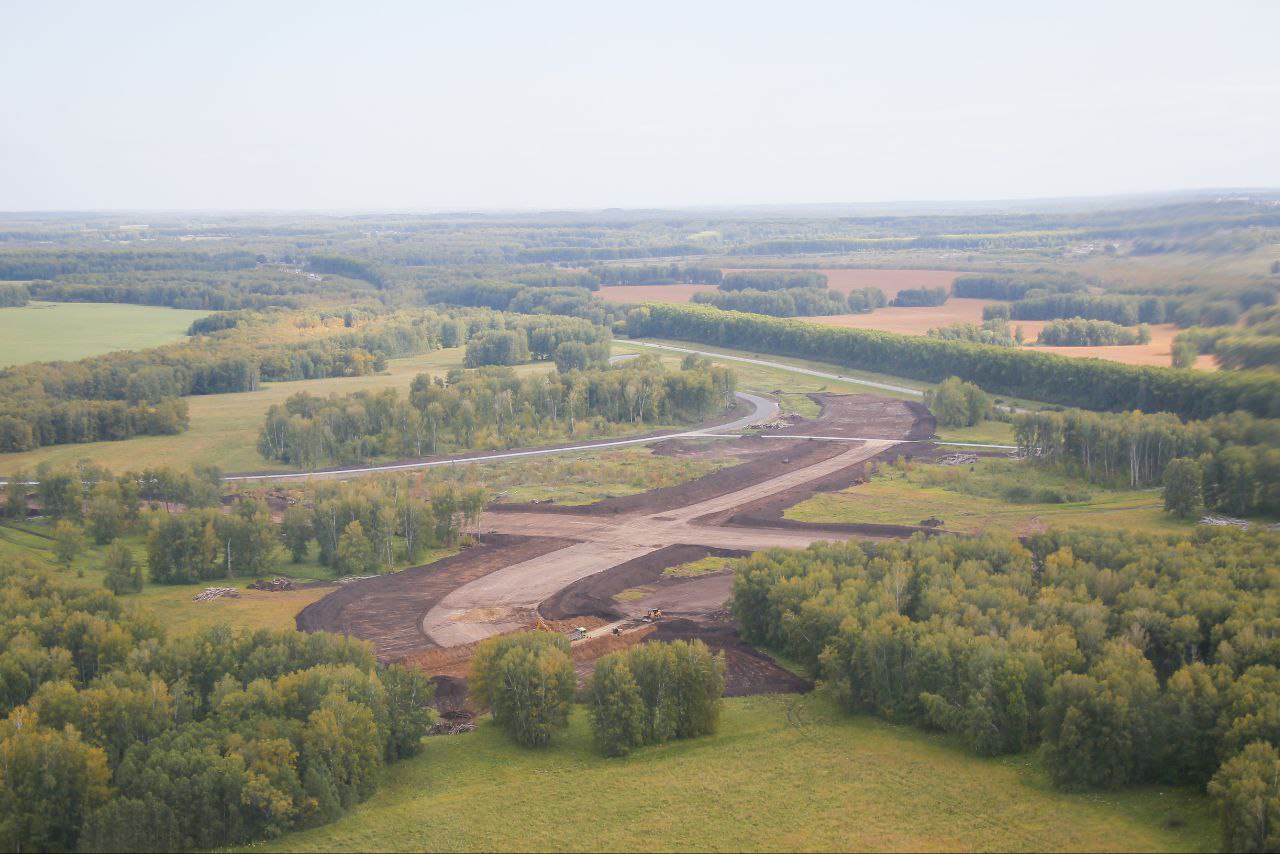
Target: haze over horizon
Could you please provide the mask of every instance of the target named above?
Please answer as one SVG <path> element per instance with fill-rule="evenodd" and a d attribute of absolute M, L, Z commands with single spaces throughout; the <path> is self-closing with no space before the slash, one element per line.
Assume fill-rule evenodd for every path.
<path fill-rule="evenodd" d="M 0 137 L 0 210 L 371 210 L 657 208 L 1073 198 L 1215 188 L 1279 187 L 1280 65 L 1273 60 L 1280 4 L 1239 0 L 1217 6 L 1212 17 L 1192 3 L 1078 3 L 1049 10 L 1000 1 L 947 9 L 919 3 L 916 13 L 832 3 L 798 3 L 782 17 L 769 4 L 651 4 L 623 11 L 579 3 L 446 8 L 399 2 L 373 4 L 354 17 L 337 4 L 224 4 L 200 9 L 149 2 L 32 4 L 7 10 L 8 46 L 0 61 L 7 85 L 0 101 L 10 131 Z"/>

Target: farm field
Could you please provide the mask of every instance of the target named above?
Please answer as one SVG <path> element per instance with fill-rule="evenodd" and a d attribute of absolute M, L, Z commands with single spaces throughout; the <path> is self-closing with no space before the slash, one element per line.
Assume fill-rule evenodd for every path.
<path fill-rule="evenodd" d="M 974 757 L 949 738 L 842 713 L 820 694 L 745 697 L 725 700 L 721 729 L 714 736 L 642 749 L 625 760 L 605 759 L 592 751 L 586 709 L 575 708 L 568 733 L 543 751 L 518 748 L 486 720 L 473 733 L 429 739 L 423 755 L 391 767 L 385 784 L 373 798 L 333 824 L 253 846 L 254 851 L 541 850 L 1073 850 L 1190 851 L 1214 848 L 1217 834 L 1204 798 L 1186 789 L 1145 787 L 1116 793 L 1072 795 L 1053 790 L 1031 754 L 991 760 Z"/>
<path fill-rule="evenodd" d="M 73 360 L 118 350 L 135 350 L 158 346 L 182 338 L 191 323 L 210 312 L 113 303 L 67 303 L 33 302 L 26 306 L 0 309 L 0 368 L 33 361 Z"/>
<path fill-rule="evenodd" d="M 996 532 L 1019 536 L 1040 532 L 1050 527 L 1165 532 L 1192 529 L 1195 520 L 1179 520 L 1164 512 L 1160 490 L 1111 490 L 1045 473 L 1025 463 L 984 458 L 971 469 L 967 466 L 945 467 L 924 463 L 884 466 L 867 482 L 836 492 L 820 493 L 786 510 L 783 517 L 797 521 L 818 523 L 914 525 L 929 517 L 941 518 L 945 531 L 967 534 Z M 1031 494 L 1013 502 L 1003 493 L 1013 489 L 1025 489 Z M 1037 492 L 1052 494 L 1055 500 L 1044 500 Z"/>

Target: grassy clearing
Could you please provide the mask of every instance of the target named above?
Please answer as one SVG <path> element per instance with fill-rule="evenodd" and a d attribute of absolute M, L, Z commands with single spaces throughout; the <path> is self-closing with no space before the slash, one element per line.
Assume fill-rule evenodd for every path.
<path fill-rule="evenodd" d="M 505 502 L 552 501 L 558 504 L 573 506 L 587 504 L 608 498 L 639 493 L 683 483 L 737 462 L 731 459 L 678 458 L 653 454 L 649 448 L 637 447 L 616 450 L 536 457 L 511 462 L 478 464 L 436 469 L 431 473 L 434 478 L 447 478 L 451 475 L 463 482 L 482 484 Z"/>
<path fill-rule="evenodd" d="M 28 306 L 0 309 L 0 368 L 35 361 L 72 360 L 119 350 L 138 350 L 157 346 L 181 339 L 192 321 L 210 312 L 124 304 L 31 302 Z"/>
<path fill-rule="evenodd" d="M 624 760 L 599 758 L 592 750 L 586 711 L 576 708 L 569 733 L 546 751 L 521 750 L 485 721 L 474 734 L 429 739 L 424 755 L 393 767 L 383 788 L 368 802 L 336 823 L 255 846 L 254 850 L 305 851 L 463 850 L 1133 850 L 1187 851 L 1212 849 L 1218 840 L 1204 797 L 1187 790 L 1147 788 L 1102 795 L 1069 795 L 1052 790 L 1032 755 L 986 760 L 968 754 L 948 738 L 841 713 L 823 698 L 787 696 L 727 699 L 720 733 L 711 737 L 646 748 Z M 790 722 L 786 711 L 797 707 L 801 728 Z M 1164 825 L 1174 815 L 1186 824 L 1173 830 Z"/>
<path fill-rule="evenodd" d="M 1171 532 L 1190 528 L 1195 522 L 1179 520 L 1165 513 L 1159 490 L 1110 490 L 1049 474 L 1025 462 L 984 459 L 971 468 L 912 464 L 881 467 L 869 482 L 839 492 L 819 494 L 785 511 L 786 518 L 812 522 L 867 523 L 914 525 L 929 517 L 941 518 L 947 531 L 974 534 L 992 532 L 1023 535 L 1054 527 L 1073 527 Z M 1012 503 L 1002 491 L 1016 487 L 1031 491 L 1030 499 L 1018 498 L 1026 503 Z M 1056 493 L 1054 500 L 1037 500 L 1045 493 Z"/>
<path fill-rule="evenodd" d="M 714 555 L 710 555 L 701 559 L 666 568 L 662 574 L 669 577 L 690 577 L 732 569 L 738 559 L 732 558 L 718 557 Z"/>
<path fill-rule="evenodd" d="M 970 427 L 938 427 L 938 437 L 940 441 L 949 442 L 962 442 L 1013 445 L 1015 441 L 1013 426 L 1010 422 L 992 421 L 988 420 Z"/>
<path fill-rule="evenodd" d="M 122 441 L 53 446 L 22 453 L 0 455 L 0 473 L 33 468 L 42 461 L 68 464 L 87 458 L 114 471 L 140 469 L 159 463 L 183 465 L 205 464 L 218 466 L 225 471 L 288 471 L 290 467 L 262 459 L 257 450 L 258 435 L 268 408 L 301 391 L 318 395 L 341 394 L 394 387 L 406 394 L 412 379 L 420 373 L 441 374 L 462 364 L 463 348 L 450 348 L 388 362 L 388 369 L 384 374 L 265 384 L 259 391 L 188 397 L 191 429 L 175 436 L 141 436 Z"/>

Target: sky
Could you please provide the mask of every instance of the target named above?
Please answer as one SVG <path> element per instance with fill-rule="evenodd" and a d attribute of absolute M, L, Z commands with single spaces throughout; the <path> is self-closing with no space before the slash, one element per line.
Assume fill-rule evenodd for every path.
<path fill-rule="evenodd" d="M 467 2 L 75 2 L 6 2 L 0 74 L 0 210 L 211 209 L 385 210 L 542 209 L 1049 198 L 1227 187 L 1280 187 L 1280 4 L 1274 0 L 1075 2 L 776 2 Z"/>

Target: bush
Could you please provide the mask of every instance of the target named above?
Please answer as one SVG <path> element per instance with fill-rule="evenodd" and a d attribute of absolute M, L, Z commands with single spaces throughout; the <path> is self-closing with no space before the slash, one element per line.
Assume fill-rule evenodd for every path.
<path fill-rule="evenodd" d="M 985 419 L 990 408 L 986 395 L 977 385 L 963 381 L 956 377 L 952 377 L 939 385 L 937 389 L 926 391 L 924 397 L 924 403 L 935 416 L 939 425 L 950 427 L 973 426 Z"/>
<path fill-rule="evenodd" d="M 920 288 L 899 290 L 891 305 L 898 307 L 927 307 L 944 305 L 950 295 L 948 289 L 944 287 L 936 287 L 934 288 Z"/>

